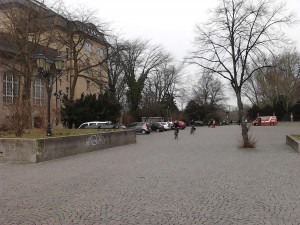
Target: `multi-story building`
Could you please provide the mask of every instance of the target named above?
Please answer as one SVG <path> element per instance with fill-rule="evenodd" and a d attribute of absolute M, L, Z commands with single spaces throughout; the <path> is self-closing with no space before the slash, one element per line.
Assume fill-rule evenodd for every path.
<path fill-rule="evenodd" d="M 64 66 L 62 72 L 58 75 L 53 71 L 51 71 L 51 119 L 52 125 L 60 121 L 59 111 L 61 104 L 61 98 L 66 95 L 70 99 L 75 99 L 80 97 L 82 93 L 87 94 L 95 94 L 102 93 L 107 89 L 108 75 L 107 60 L 108 44 L 103 35 L 94 24 L 80 21 L 62 16 L 38 2 L 33 0 L 1 0 L 0 5 L 0 117 L 0 127 L 6 123 L 11 115 L 16 109 L 16 99 L 23 101 L 27 99 L 30 103 L 29 109 L 32 126 L 38 127 L 45 126 L 47 106 L 47 82 L 39 73 L 37 67 L 35 58 L 38 54 L 42 54 L 53 61 L 56 56 L 63 56 L 64 60 Z"/>

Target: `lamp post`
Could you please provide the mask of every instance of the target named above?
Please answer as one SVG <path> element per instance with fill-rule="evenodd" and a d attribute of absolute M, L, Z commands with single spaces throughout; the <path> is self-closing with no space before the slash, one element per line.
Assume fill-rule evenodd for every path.
<path fill-rule="evenodd" d="M 56 126 L 58 126 L 58 123 L 60 122 L 58 122 L 60 117 L 58 116 L 60 115 L 61 101 L 62 96 L 65 95 L 61 90 L 57 91 L 57 83 L 56 85 L 56 93 L 55 91 L 54 95 L 56 98 Z M 58 104 L 58 100 L 60 101 L 59 103 L 59 107 Z M 56 81 L 57 82 L 57 78 Z"/>
<path fill-rule="evenodd" d="M 51 123 L 50 111 L 51 95 L 52 90 L 51 79 L 51 72 L 50 70 L 53 63 L 42 54 L 38 54 L 36 57 L 36 58 L 38 69 L 39 74 L 47 81 L 47 95 L 48 99 L 47 104 L 47 123 L 48 121 L 47 127 L 46 136 L 52 136 Z M 61 56 L 57 56 L 54 61 L 56 72 L 55 76 L 57 76 L 61 73 L 62 67 L 63 59 Z"/>

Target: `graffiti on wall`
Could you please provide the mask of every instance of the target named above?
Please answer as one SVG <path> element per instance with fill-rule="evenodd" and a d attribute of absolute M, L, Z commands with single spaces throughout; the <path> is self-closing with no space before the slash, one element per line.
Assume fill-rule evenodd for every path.
<path fill-rule="evenodd" d="M 88 136 L 86 139 L 86 145 L 92 145 L 92 146 L 96 145 L 100 145 L 105 144 L 106 140 L 105 137 L 104 137 L 100 134 L 95 134 Z"/>

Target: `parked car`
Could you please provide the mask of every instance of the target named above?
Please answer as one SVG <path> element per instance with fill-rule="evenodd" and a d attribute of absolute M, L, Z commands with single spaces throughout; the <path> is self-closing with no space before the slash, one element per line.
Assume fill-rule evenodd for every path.
<path fill-rule="evenodd" d="M 181 129 L 185 129 L 186 128 L 186 124 L 182 121 L 178 121 L 179 125 L 180 130 Z"/>
<path fill-rule="evenodd" d="M 134 129 L 137 133 L 148 134 L 151 132 L 151 129 L 149 124 L 145 122 L 133 122 L 135 123 L 131 123 L 127 128 L 132 129 Z"/>
<path fill-rule="evenodd" d="M 114 124 L 114 128 L 119 129 L 126 129 L 126 126 L 122 124 Z"/>
<path fill-rule="evenodd" d="M 158 122 L 154 122 L 150 124 L 151 129 L 152 131 L 163 132 L 164 130 L 164 126 L 162 125 Z"/>
<path fill-rule="evenodd" d="M 186 128 L 186 124 L 182 121 L 177 121 L 180 129 L 185 129 Z M 174 130 L 175 126 L 174 125 L 175 121 L 173 122 L 171 122 L 171 129 Z"/>
<path fill-rule="evenodd" d="M 111 121 L 93 121 L 89 122 L 86 122 L 81 124 L 78 128 L 79 129 L 101 129 L 99 128 L 106 129 L 110 129 L 114 128 L 114 126 Z"/>
<path fill-rule="evenodd" d="M 277 122 L 277 117 L 275 116 L 260 116 L 262 117 L 258 117 L 251 123 L 255 126 L 265 125 L 269 125 L 272 126 L 277 125 L 278 121 Z"/>
<path fill-rule="evenodd" d="M 159 123 L 163 126 L 165 131 L 166 131 L 171 129 L 171 124 L 168 122 L 157 122 Z"/>
<path fill-rule="evenodd" d="M 195 121 L 194 124 L 196 126 L 203 126 L 204 125 L 202 121 Z"/>

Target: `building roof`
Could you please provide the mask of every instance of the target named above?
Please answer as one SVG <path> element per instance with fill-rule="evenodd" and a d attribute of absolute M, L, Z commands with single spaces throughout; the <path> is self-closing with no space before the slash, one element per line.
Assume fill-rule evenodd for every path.
<path fill-rule="evenodd" d="M 95 24 L 91 23 L 85 23 L 81 21 L 75 20 L 74 21 L 64 17 L 53 10 L 47 7 L 46 5 L 35 0 L 1 0 L 0 5 L 2 9 L 11 8 L 13 5 L 18 6 L 23 6 L 29 9 L 34 10 L 38 12 L 43 12 L 42 22 L 45 27 L 45 29 L 50 28 L 57 28 L 62 30 L 67 33 L 82 33 L 88 35 L 88 37 L 96 42 L 100 42 L 102 44 L 107 46 L 109 45 L 106 40 L 103 33 L 99 30 Z"/>
<path fill-rule="evenodd" d="M 19 55 L 22 53 L 22 49 L 16 47 L 16 45 L 18 41 L 12 36 L 8 34 L 4 33 L 0 33 L 0 53 L 2 54 L 14 56 L 15 55 Z M 58 51 L 55 49 L 43 46 L 35 43 L 27 42 L 29 51 L 33 58 L 34 57 L 39 54 L 45 54 L 50 60 L 54 60 L 54 58 L 58 55 Z"/>

